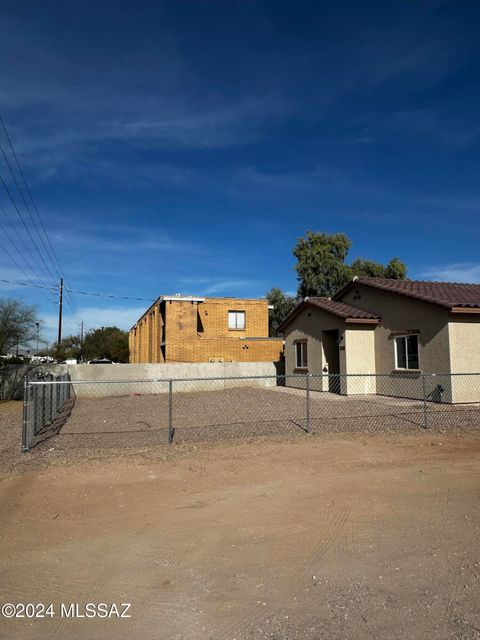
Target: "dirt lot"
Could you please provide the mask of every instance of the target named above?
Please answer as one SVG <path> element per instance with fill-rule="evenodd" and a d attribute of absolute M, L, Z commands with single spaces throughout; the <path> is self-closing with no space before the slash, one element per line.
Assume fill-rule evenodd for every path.
<path fill-rule="evenodd" d="M 304 390 L 280 387 L 259 388 L 238 387 L 234 388 L 188 392 L 173 393 L 172 416 L 175 444 L 188 444 L 216 440 L 254 438 L 267 436 L 304 438 L 306 426 L 306 396 Z M 81 397 L 76 399 L 74 409 L 52 446 L 63 449 L 69 454 L 73 448 L 135 450 L 139 447 L 157 446 L 168 442 L 169 403 L 167 394 L 152 395 L 139 393 L 134 395 L 109 397 Z M 312 433 L 323 434 L 344 433 L 417 432 L 424 425 L 424 407 L 421 401 L 381 396 L 341 396 L 333 393 L 311 392 L 309 405 L 310 427 Z M 449 431 L 453 428 L 480 428 L 480 405 L 440 405 L 428 403 L 428 425 L 432 429 Z"/>
<path fill-rule="evenodd" d="M 54 618 L 1 620 L 0 637 L 12 639 L 114 639 L 196 640 L 388 638 L 399 639 L 480 639 L 479 577 L 480 573 L 480 433 L 476 430 L 380 432 L 307 435 L 300 430 L 261 437 L 163 446 L 100 446 L 102 442 L 73 447 L 74 436 L 53 438 L 28 454 L 18 454 L 20 404 L 0 404 L 1 462 L 0 601 L 54 603 Z M 130 619 L 69 619 L 60 617 L 60 602 L 90 603 L 131 603 Z"/>

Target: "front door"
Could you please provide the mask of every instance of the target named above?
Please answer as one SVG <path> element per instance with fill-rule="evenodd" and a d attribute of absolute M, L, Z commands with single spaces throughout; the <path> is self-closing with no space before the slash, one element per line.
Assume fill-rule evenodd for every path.
<path fill-rule="evenodd" d="M 322 332 L 323 349 L 326 361 L 326 368 L 328 372 L 329 392 L 340 394 L 340 369 L 339 346 L 339 334 L 338 330 L 329 330 Z"/>

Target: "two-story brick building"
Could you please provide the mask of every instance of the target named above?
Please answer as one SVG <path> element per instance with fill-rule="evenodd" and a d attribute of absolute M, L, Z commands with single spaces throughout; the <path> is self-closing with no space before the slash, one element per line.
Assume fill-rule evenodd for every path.
<path fill-rule="evenodd" d="M 270 338 L 268 330 L 268 302 L 262 299 L 213 298 L 176 296 L 160 296 L 129 331 L 130 363 L 214 362 L 243 361 L 248 362 L 263 361 L 278 362 L 282 357 L 284 341 L 280 338 Z"/>

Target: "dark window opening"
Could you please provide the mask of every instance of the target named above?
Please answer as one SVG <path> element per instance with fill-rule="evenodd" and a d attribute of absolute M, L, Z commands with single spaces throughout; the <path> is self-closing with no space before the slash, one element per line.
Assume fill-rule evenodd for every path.
<path fill-rule="evenodd" d="M 395 365 L 397 369 L 415 370 L 419 370 L 419 356 L 418 335 L 408 335 L 406 336 L 400 336 L 395 338 L 395 352 L 396 356 Z"/>
<path fill-rule="evenodd" d="M 307 342 L 305 341 L 295 343 L 296 359 L 296 368 L 307 368 L 308 364 L 307 349 Z"/>

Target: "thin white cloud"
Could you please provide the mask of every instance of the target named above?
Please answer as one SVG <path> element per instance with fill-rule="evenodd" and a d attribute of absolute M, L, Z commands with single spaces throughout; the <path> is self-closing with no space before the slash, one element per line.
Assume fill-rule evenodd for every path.
<path fill-rule="evenodd" d="M 91 330 L 105 326 L 116 326 L 124 330 L 128 330 L 138 319 L 145 311 L 149 304 L 146 301 L 142 306 L 120 307 L 116 307 L 112 306 L 108 307 L 79 307 L 79 315 L 83 321 L 85 331 Z M 50 343 L 54 342 L 57 338 L 58 322 L 58 316 L 55 314 L 41 314 L 42 324 L 42 338 Z M 74 318 L 70 314 L 65 314 L 63 335 L 79 334 L 80 328 Z"/>
<path fill-rule="evenodd" d="M 230 291 L 238 292 L 239 291 L 243 291 L 247 289 L 251 289 L 253 285 L 254 286 L 258 285 L 257 281 L 248 280 L 244 279 L 240 279 L 236 280 L 227 280 L 223 281 L 215 282 L 205 288 L 205 294 L 210 295 L 221 293 L 228 296 Z"/>
<path fill-rule="evenodd" d="M 266 95 L 235 97 L 219 102 L 217 96 L 196 100 L 166 100 L 150 96 L 150 100 L 129 104 L 124 95 L 119 95 L 107 106 L 97 102 L 97 114 L 53 118 L 56 105 L 51 105 L 52 112 L 43 120 L 27 120 L 20 125 L 7 119 L 19 154 L 25 166 L 34 177 L 34 184 L 46 182 L 64 172 L 73 175 L 81 175 L 91 181 L 114 176 L 118 179 L 143 180 L 181 185 L 189 184 L 194 177 L 188 169 L 166 165 L 155 167 L 141 166 L 114 159 L 114 155 L 106 162 L 103 157 L 105 148 L 114 145 L 116 150 L 137 148 L 158 150 L 187 149 L 219 149 L 250 144 L 265 136 L 264 127 L 280 120 L 288 114 L 287 102 L 278 96 Z M 71 107 L 75 112 L 74 100 Z"/>
<path fill-rule="evenodd" d="M 227 296 L 237 293 L 247 296 L 253 294 L 245 293 L 254 290 L 264 290 L 264 285 L 261 281 L 242 278 L 236 279 L 217 279 L 210 277 L 200 276 L 196 278 L 184 278 L 180 280 L 180 284 L 193 291 L 193 295 L 210 295 L 221 294 Z"/>
<path fill-rule="evenodd" d="M 0 263 L 0 291 L 12 291 L 23 290 L 26 288 L 21 285 L 15 283 L 20 282 L 24 283 L 28 281 L 27 280 L 23 272 L 18 269 L 4 266 Z M 33 274 L 31 280 L 35 282 Z M 9 281 L 11 282 L 4 282 L 4 280 Z M 39 282 L 37 278 L 37 282 Z"/>
<path fill-rule="evenodd" d="M 441 267 L 432 268 L 422 274 L 420 276 L 433 280 L 452 282 L 475 283 L 480 283 L 480 264 L 472 263 L 455 263 Z"/>

